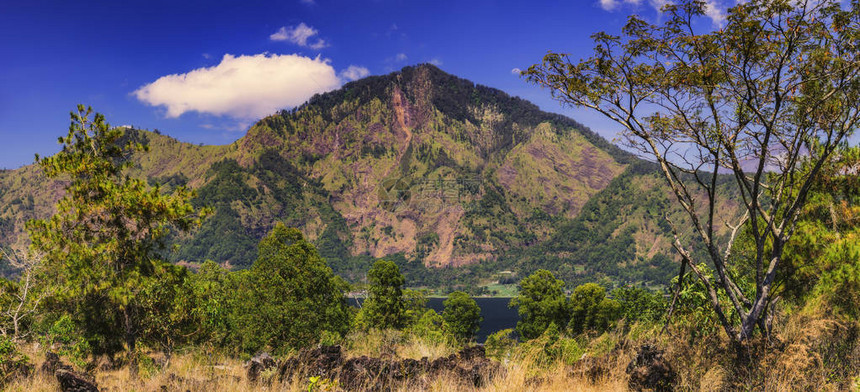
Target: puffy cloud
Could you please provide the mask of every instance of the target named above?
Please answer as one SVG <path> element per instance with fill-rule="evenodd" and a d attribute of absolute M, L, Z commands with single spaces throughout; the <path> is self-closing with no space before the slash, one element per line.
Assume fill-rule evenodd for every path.
<path fill-rule="evenodd" d="M 512 74 L 515 75 L 519 76 L 521 74 L 522 70 L 519 68 L 513 68 L 511 71 Z"/>
<path fill-rule="evenodd" d="M 271 55 L 265 54 L 234 56 L 226 53 L 218 65 L 196 69 L 182 74 L 174 74 L 163 76 L 133 92 L 137 99 L 152 106 L 165 106 L 167 118 L 175 118 L 190 111 L 243 118 L 259 118 L 283 108 L 298 106 L 314 94 L 329 91 L 340 86 L 342 82 L 327 59 L 311 58 L 298 55 Z M 359 75 L 362 71 L 348 69 L 343 74 Z"/>
<path fill-rule="evenodd" d="M 704 11 L 705 15 L 710 18 L 715 26 L 722 26 L 726 19 L 726 15 L 717 3 L 713 0 L 708 0 L 705 2 Z"/>
<path fill-rule="evenodd" d="M 360 79 L 369 75 L 370 71 L 364 67 L 354 65 L 350 65 L 346 70 L 341 71 L 340 75 L 343 80 L 350 81 Z"/>
<path fill-rule="evenodd" d="M 308 41 L 313 37 L 319 34 L 317 30 L 301 22 L 298 26 L 281 27 L 277 32 L 271 34 L 269 38 L 273 41 L 287 41 L 303 47 L 308 47 L 312 49 L 320 49 L 329 45 L 322 39 L 318 38 L 313 42 Z"/>
<path fill-rule="evenodd" d="M 395 57 L 395 61 L 400 62 L 406 61 L 408 58 L 406 54 L 404 53 L 398 53 Z"/>
<path fill-rule="evenodd" d="M 441 60 L 437 58 L 433 58 L 428 61 L 428 63 L 429 63 L 436 66 L 440 66 L 443 64 Z"/>

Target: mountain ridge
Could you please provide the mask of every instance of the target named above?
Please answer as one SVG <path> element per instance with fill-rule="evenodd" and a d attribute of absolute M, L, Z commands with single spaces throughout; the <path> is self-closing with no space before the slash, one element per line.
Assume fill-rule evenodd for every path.
<path fill-rule="evenodd" d="M 212 206 L 215 212 L 195 234 L 173 238 L 179 249 L 166 256 L 172 260 L 198 262 L 208 259 L 239 267 L 248 266 L 256 256 L 256 243 L 278 220 L 301 229 L 339 273 L 354 281 L 372 259 L 396 256 L 424 275 L 432 267 L 495 265 L 515 266 L 505 256 L 552 239 L 561 227 L 577 218 L 583 206 L 631 168 L 645 165 L 641 160 L 612 144 L 574 120 L 540 110 L 536 105 L 498 90 L 451 75 L 425 63 L 385 75 L 353 81 L 332 92 L 316 95 L 296 109 L 281 111 L 258 121 L 237 142 L 219 146 L 198 146 L 148 131 L 128 130 L 128 136 L 151 146 L 149 154 L 135 154 L 132 174 L 171 186 L 187 185 L 199 192 L 195 204 Z M 48 215 L 57 191 L 39 193 L 37 168 L 31 166 L 0 174 L 0 242 L 7 244 L 20 232 L 22 220 Z M 37 199 L 11 203 L 29 192 Z"/>

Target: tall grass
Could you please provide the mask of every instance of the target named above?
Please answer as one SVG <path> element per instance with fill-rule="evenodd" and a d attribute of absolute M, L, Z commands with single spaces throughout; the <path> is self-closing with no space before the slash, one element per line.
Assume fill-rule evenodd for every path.
<path fill-rule="evenodd" d="M 628 390 L 626 368 L 642 344 L 649 344 L 665 349 L 665 357 L 678 374 L 675 391 L 781 391 L 812 390 L 823 391 L 860 390 L 860 346 L 857 339 L 860 332 L 857 322 L 833 317 L 824 309 L 805 309 L 777 320 L 770 341 L 757 340 L 738 352 L 721 332 L 690 340 L 693 327 L 673 326 L 667 334 L 659 334 L 659 326 L 639 324 L 625 327 L 622 323 L 614 330 L 600 336 L 584 337 L 544 336 L 509 349 L 498 356 L 504 370 L 480 389 L 465 384 L 455 375 L 443 374 L 394 388 L 399 391 L 622 391 Z M 337 380 L 296 379 L 291 382 L 279 382 L 273 370 L 263 376 L 271 381 L 252 384 L 246 380 L 244 363 L 240 359 L 202 348 L 194 348 L 178 354 L 163 368 L 154 364 L 159 361 L 146 361 L 138 378 L 131 378 L 127 369 L 95 372 L 100 389 L 112 391 L 194 391 L 217 392 L 252 391 L 317 391 L 338 390 Z M 427 357 L 431 360 L 455 353 L 459 348 L 445 342 L 430 341 L 399 331 L 352 332 L 341 343 L 347 358 L 365 355 L 393 359 Z M 60 388 L 54 377 L 40 374 L 5 385 L 5 391 L 56 391 Z M 24 349 L 34 363 L 41 364 L 45 357 L 37 346 L 29 346 Z"/>

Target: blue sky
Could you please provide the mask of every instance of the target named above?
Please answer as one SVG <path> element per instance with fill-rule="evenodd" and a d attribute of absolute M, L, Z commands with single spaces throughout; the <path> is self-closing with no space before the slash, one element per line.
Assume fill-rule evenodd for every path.
<path fill-rule="evenodd" d="M 336 1 L 308 0 L 222 2 L 216 1 L 144 1 L 71 2 L 9 1 L 0 2 L 0 168 L 16 168 L 33 162 L 34 154 L 50 154 L 58 150 L 56 139 L 68 131 L 69 112 L 81 102 L 106 115 L 110 123 L 156 130 L 191 143 L 227 144 L 243 136 L 248 126 L 266 114 L 299 104 L 316 92 L 330 90 L 353 78 L 391 72 L 411 64 L 431 62 L 448 72 L 523 97 L 547 110 L 567 114 L 611 139 L 618 128 L 591 112 L 563 108 L 549 97 L 549 92 L 530 85 L 511 71 L 538 62 L 548 49 L 587 56 L 592 46 L 589 36 L 600 30 L 617 33 L 629 14 L 636 13 L 654 21 L 660 17 L 655 8 L 666 0 L 471 1 L 363 0 Z M 711 23 L 720 23 L 724 8 L 719 0 L 711 0 Z"/>

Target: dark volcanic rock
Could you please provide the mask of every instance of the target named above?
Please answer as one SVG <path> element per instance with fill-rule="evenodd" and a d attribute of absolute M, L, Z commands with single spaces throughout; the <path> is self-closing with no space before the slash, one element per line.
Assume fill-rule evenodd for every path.
<path fill-rule="evenodd" d="M 649 345 L 644 345 L 640 347 L 636 357 L 627 367 L 626 371 L 630 377 L 628 383 L 629 389 L 637 391 L 649 390 L 660 391 L 669 391 L 673 390 L 677 377 L 676 373 L 669 363 L 665 360 L 663 350 L 661 350 Z"/>
<path fill-rule="evenodd" d="M 249 382 L 254 383 L 258 382 L 262 373 L 268 369 L 273 368 L 277 365 L 274 359 L 267 353 L 261 353 L 250 360 L 246 365 L 247 368 L 246 375 Z"/>
<path fill-rule="evenodd" d="M 64 392 L 98 392 L 97 384 L 93 381 L 88 379 L 85 375 L 79 374 L 71 370 L 61 368 L 56 371 L 55 375 L 60 384 L 60 389 Z"/>
<path fill-rule="evenodd" d="M 303 349 L 295 356 L 284 361 L 279 365 L 278 374 L 280 379 L 290 381 L 296 376 L 303 377 L 311 377 L 318 376 L 324 378 L 334 378 L 334 374 L 343 364 L 342 350 L 340 346 L 322 346 L 312 349 Z"/>
<path fill-rule="evenodd" d="M 475 387 L 481 387 L 502 371 L 500 364 L 486 358 L 485 350 L 483 346 L 475 346 L 465 348 L 459 352 L 446 357 L 438 358 L 430 363 L 430 371 L 435 375 L 446 371 L 455 374 L 460 381 L 471 385 Z"/>
<path fill-rule="evenodd" d="M 500 364 L 486 358 L 484 349 L 480 346 L 466 348 L 456 354 L 430 361 L 426 357 L 420 360 L 408 359 L 398 360 L 392 357 L 375 358 L 366 356 L 357 357 L 344 360 L 340 346 L 323 346 L 318 348 L 301 350 L 297 355 L 282 362 L 278 371 L 280 379 L 284 381 L 291 381 L 296 377 L 303 378 L 317 376 L 327 379 L 337 380 L 341 388 L 348 391 L 358 390 L 365 391 L 389 391 L 405 385 L 417 387 L 429 377 L 438 376 L 444 373 L 453 375 L 462 383 L 478 387 L 483 385 L 501 371 Z"/>
<path fill-rule="evenodd" d="M 70 366 L 62 363 L 58 354 L 49 351 L 46 353 L 46 357 L 45 362 L 43 362 L 40 368 L 40 373 L 47 375 L 54 375 L 58 369 L 63 369 L 71 371 L 74 369 Z"/>

